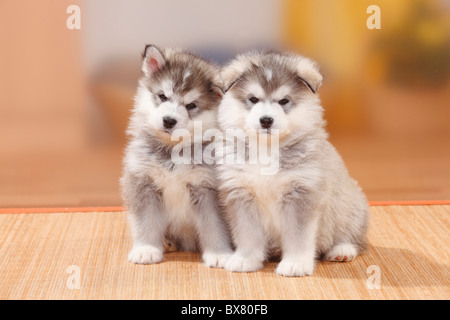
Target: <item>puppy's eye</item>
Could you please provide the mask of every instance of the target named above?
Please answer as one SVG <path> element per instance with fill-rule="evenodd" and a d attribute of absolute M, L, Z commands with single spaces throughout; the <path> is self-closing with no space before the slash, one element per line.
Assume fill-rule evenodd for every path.
<path fill-rule="evenodd" d="M 190 103 L 186 105 L 186 109 L 189 110 L 195 109 L 197 107 L 195 103 Z"/>
<path fill-rule="evenodd" d="M 164 102 L 168 100 L 168 98 L 163 94 L 159 94 L 159 97 L 162 102 Z"/>
<path fill-rule="evenodd" d="M 285 104 L 289 103 L 289 100 L 285 98 L 283 99 L 281 99 L 278 103 L 282 106 L 287 105 Z"/>
<path fill-rule="evenodd" d="M 248 98 L 250 99 L 248 100 L 254 104 L 258 103 L 259 101 L 259 99 L 255 97 L 251 97 L 252 98 Z"/>

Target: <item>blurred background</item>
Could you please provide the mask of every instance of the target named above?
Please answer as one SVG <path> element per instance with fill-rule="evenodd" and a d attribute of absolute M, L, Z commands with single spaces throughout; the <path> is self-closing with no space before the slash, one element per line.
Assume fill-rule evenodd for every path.
<path fill-rule="evenodd" d="M 118 181 L 121 174 L 121 160 L 126 139 L 124 133 L 140 73 L 141 53 L 146 42 L 162 46 L 183 46 L 219 63 L 225 63 L 237 53 L 250 48 L 275 48 L 291 50 L 312 58 L 319 62 L 325 80 L 319 91 L 326 113 L 331 140 L 343 157 L 352 176 L 357 179 L 370 200 L 450 200 L 450 2 L 445 0 L 361 0 L 232 0 L 224 1 L 202 0 L 126 1 L 112 0 L 66 1 L 0 0 L 0 207 L 118 206 L 122 204 Z M 369 29 L 365 23 L 371 14 L 365 12 L 370 5 L 378 5 L 381 11 L 381 29 Z M 65 25 L 71 14 L 65 11 L 74 4 L 80 7 L 80 29 L 71 30 Z"/>

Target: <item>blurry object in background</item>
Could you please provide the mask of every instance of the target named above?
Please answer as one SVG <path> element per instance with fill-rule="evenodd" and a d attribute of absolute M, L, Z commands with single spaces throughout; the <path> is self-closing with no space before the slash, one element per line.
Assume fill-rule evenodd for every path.
<path fill-rule="evenodd" d="M 359 1 L 345 0 L 317 0 L 313 1 L 301 0 L 285 0 L 284 5 L 284 42 L 287 48 L 316 60 L 319 64 L 324 78 L 323 85 L 320 90 L 321 98 L 325 109 L 330 131 L 343 131 L 352 132 L 359 131 L 365 127 L 365 109 L 361 107 L 363 105 L 362 86 L 360 78 L 361 69 L 364 64 L 364 57 L 363 52 L 367 36 L 376 31 L 368 30 L 366 26 L 366 20 L 368 16 L 366 13 L 367 3 Z"/>
<path fill-rule="evenodd" d="M 365 67 L 366 95 L 366 105 L 372 130 L 380 137 L 388 137 L 392 139 L 413 139 L 431 137 L 449 136 L 450 128 L 450 7 L 442 1 L 413 0 L 404 5 L 403 13 L 396 21 L 383 25 L 383 30 L 372 39 L 367 48 L 367 62 Z M 389 7 L 385 6 L 386 12 Z"/>
<path fill-rule="evenodd" d="M 209 48 L 214 49 L 226 49 L 233 52 L 257 46 L 269 46 L 276 47 L 280 45 L 280 31 L 281 9 L 279 0 L 232 0 L 222 1 L 200 0 L 191 1 L 181 0 L 166 1 L 162 0 L 153 1 L 131 0 L 86 0 L 81 5 L 82 13 L 83 51 L 87 70 L 89 76 L 96 72 L 98 67 L 102 66 L 105 62 L 127 59 L 135 60 L 143 50 L 145 44 L 153 44 L 165 47 L 181 47 L 195 49 Z"/>
<path fill-rule="evenodd" d="M 434 124 L 442 122 L 443 108 L 436 107 L 437 115 L 430 115 L 429 102 L 439 105 L 446 103 L 449 89 L 448 82 L 450 70 L 450 24 L 449 5 L 442 1 L 408 0 L 367 2 L 347 0 L 285 0 L 284 40 L 288 48 L 311 57 L 320 63 L 324 76 L 324 84 L 321 90 L 321 94 L 331 132 L 349 132 L 383 133 L 384 122 L 390 123 L 397 121 L 392 130 L 408 124 L 403 123 L 409 116 L 423 121 L 416 129 L 412 123 L 406 132 L 423 132 L 423 130 L 433 130 Z M 380 30 L 369 30 L 366 26 L 366 8 L 373 3 L 380 7 L 382 26 Z M 397 93 L 401 86 L 408 92 Z M 388 115 L 383 112 L 389 107 Z M 376 115 L 376 122 L 372 117 Z"/>
<path fill-rule="evenodd" d="M 382 61 L 382 65 L 376 65 L 376 69 L 384 68 L 384 76 L 381 80 L 393 85 L 398 85 L 410 87 L 415 86 L 421 87 L 425 86 L 434 87 L 447 84 L 450 73 L 450 21 L 448 11 L 442 10 L 437 1 L 417 0 L 410 1 L 405 9 L 406 14 L 396 25 L 388 27 L 387 31 L 380 34 L 371 45 L 370 50 L 375 60 Z"/>
<path fill-rule="evenodd" d="M 132 106 L 133 106 L 137 82 L 140 76 L 140 64 L 138 63 L 140 58 L 140 53 L 136 52 L 136 59 L 124 59 L 106 60 L 89 79 L 88 84 L 91 99 L 90 110 L 90 137 L 91 141 L 94 145 L 103 144 L 114 144 L 122 149 L 125 145 L 126 137 L 126 129 Z"/>
<path fill-rule="evenodd" d="M 66 28 L 66 9 L 70 2 L 69 0 L 60 1 L 56 4 L 47 0 L 41 2 L 23 1 L 1 1 L 0 6 L 0 47 L 0 130 L 2 142 L 2 152 L 6 152 L 5 147 L 9 147 L 7 153 L 18 157 L 58 150 L 63 151 L 78 149 L 85 143 L 86 134 L 79 128 L 85 124 L 85 93 L 80 45 L 81 37 L 80 31 L 72 31 Z"/>
<path fill-rule="evenodd" d="M 95 184 L 88 178 L 96 168 L 90 160 L 86 147 L 86 94 L 81 52 L 81 34 L 79 30 L 69 30 L 66 25 L 67 14 L 65 9 L 74 2 L 69 0 L 53 1 L 49 0 L 37 1 L 30 0 L 4 1 L 0 1 L 0 47 L 0 206 L 34 206 L 77 205 L 87 198 L 79 193 Z"/>

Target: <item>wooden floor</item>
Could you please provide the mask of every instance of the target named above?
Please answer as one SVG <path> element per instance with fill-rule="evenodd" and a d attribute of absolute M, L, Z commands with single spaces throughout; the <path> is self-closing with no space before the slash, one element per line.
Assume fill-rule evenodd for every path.
<path fill-rule="evenodd" d="M 318 262 L 313 276 L 301 278 L 284 278 L 273 273 L 277 262 L 266 263 L 264 270 L 252 273 L 231 273 L 222 269 L 209 269 L 201 263 L 199 254 L 178 252 L 166 254 L 164 262 L 154 265 L 133 265 L 126 260 L 131 244 L 125 212 L 83 212 L 8 214 L 0 214 L 0 299 L 446 299 L 450 299 L 450 258 L 449 251 L 450 205 L 429 205 L 424 206 L 371 206 L 371 223 L 369 231 L 369 250 L 354 261 L 347 263 Z"/>

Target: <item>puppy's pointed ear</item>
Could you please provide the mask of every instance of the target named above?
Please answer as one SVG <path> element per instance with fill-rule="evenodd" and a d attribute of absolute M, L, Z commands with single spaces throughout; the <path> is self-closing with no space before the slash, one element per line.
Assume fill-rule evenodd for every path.
<path fill-rule="evenodd" d="M 211 89 L 214 94 L 219 98 L 222 98 L 225 92 L 224 93 L 224 88 L 223 81 L 219 72 L 218 72 L 213 79 L 212 83 L 211 84 Z"/>
<path fill-rule="evenodd" d="M 234 84 L 235 84 L 240 80 L 242 76 L 251 66 L 251 60 L 244 55 L 239 55 L 230 63 L 226 66 L 222 68 L 220 76 L 221 75 L 223 92 L 225 93 L 232 88 Z"/>
<path fill-rule="evenodd" d="M 152 45 L 146 45 L 145 49 L 143 53 L 143 59 L 142 70 L 146 76 L 152 76 L 152 75 L 163 67 L 165 63 L 165 59 L 162 53 L 156 46 Z"/>
<path fill-rule="evenodd" d="M 211 87 L 211 92 L 216 98 L 221 99 L 223 98 L 224 92 L 221 86 L 215 85 L 217 84 L 212 84 Z"/>
<path fill-rule="evenodd" d="M 224 69 L 221 73 L 221 75 L 223 86 L 222 84 L 223 92 L 225 93 L 232 88 L 232 87 L 239 79 L 242 74 L 241 70 L 237 70 L 233 68 L 226 68 L 228 69 Z"/>
<path fill-rule="evenodd" d="M 252 69 L 261 67 L 261 58 L 259 52 L 255 51 L 249 51 L 245 53 L 240 54 L 227 65 L 222 68 L 221 75 L 222 80 L 223 84 L 223 90 L 225 94 L 229 90 L 237 83 L 241 80 L 244 73 Z"/>
<path fill-rule="evenodd" d="M 317 63 L 307 58 L 302 57 L 296 60 L 296 67 L 297 73 L 300 78 L 305 85 L 311 92 L 315 94 L 321 85 L 323 78 L 319 70 Z"/>

